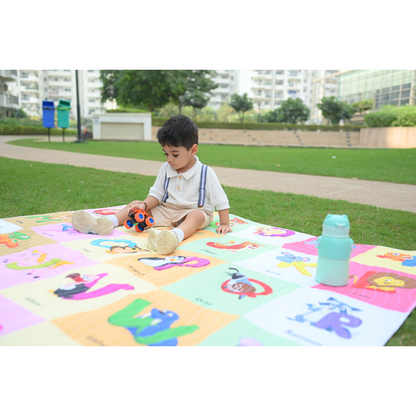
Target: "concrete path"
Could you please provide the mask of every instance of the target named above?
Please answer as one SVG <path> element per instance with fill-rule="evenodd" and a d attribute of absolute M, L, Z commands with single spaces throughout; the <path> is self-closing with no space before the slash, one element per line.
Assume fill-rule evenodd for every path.
<path fill-rule="evenodd" d="M 330 199 L 337 199 L 352 202 L 371 205 L 383 208 L 396 209 L 416 213 L 416 186 L 383 182 L 297 174 L 237 169 L 211 166 L 215 171 L 223 185 L 256 190 L 266 190 L 312 196 Z M 15 159 L 95 168 L 118 172 L 124 172 L 156 176 L 162 163 L 153 161 L 111 157 L 59 151 L 55 150 L 47 150 L 8 145 L 8 141 L 16 140 L 20 136 L 0 136 L 0 156 Z M 53 137 L 53 141 L 61 141 L 62 138 Z M 69 142 L 76 140 L 72 137 L 65 140 Z M 47 136 L 38 136 L 46 140 Z"/>

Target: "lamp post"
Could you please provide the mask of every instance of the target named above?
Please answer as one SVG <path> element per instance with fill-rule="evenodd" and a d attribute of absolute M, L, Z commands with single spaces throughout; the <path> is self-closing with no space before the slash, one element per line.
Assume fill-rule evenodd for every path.
<path fill-rule="evenodd" d="M 79 143 L 84 142 L 81 137 L 81 123 L 80 108 L 79 89 L 78 74 L 78 70 L 75 70 L 76 80 L 76 86 L 77 106 L 77 120 L 78 136 L 78 140 L 75 142 Z"/>

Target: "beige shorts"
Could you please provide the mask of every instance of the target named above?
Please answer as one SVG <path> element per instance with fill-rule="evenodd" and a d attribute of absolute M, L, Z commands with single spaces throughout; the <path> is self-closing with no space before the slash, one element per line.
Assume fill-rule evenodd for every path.
<path fill-rule="evenodd" d="M 150 209 L 155 222 L 155 226 L 159 226 L 176 227 L 180 225 L 180 224 L 189 213 L 197 209 L 182 209 L 174 208 L 170 206 L 160 204 Z M 206 228 L 213 220 L 213 213 L 209 214 L 202 210 L 198 209 L 204 214 L 205 218 L 204 224 L 199 228 L 201 229 Z"/>

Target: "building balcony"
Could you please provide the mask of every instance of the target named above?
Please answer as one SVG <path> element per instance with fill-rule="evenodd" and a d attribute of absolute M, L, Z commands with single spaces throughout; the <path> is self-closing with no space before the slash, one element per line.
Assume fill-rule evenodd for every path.
<path fill-rule="evenodd" d="M 16 110 L 20 108 L 19 102 L 19 98 L 16 96 L 11 95 L 7 94 L 0 94 L 0 108 L 16 109 Z"/>
<path fill-rule="evenodd" d="M 17 70 L 0 70 L 0 78 L 3 78 L 5 82 L 12 82 L 17 81 L 18 77 L 17 74 Z"/>
<path fill-rule="evenodd" d="M 72 76 L 72 71 L 70 70 L 49 70 L 48 73 L 49 77 L 57 76 L 61 76 L 70 77 Z"/>
<path fill-rule="evenodd" d="M 38 75 L 32 72 L 22 71 L 20 73 L 20 79 L 23 80 L 38 82 L 40 81 Z"/>
<path fill-rule="evenodd" d="M 40 100 L 38 96 L 32 95 L 30 97 L 26 97 L 22 96 L 21 99 L 21 103 L 38 104 L 40 103 Z"/>
<path fill-rule="evenodd" d="M 53 80 L 49 80 L 49 86 L 52 87 L 70 87 L 72 86 L 72 82 L 70 81 L 65 81 L 61 80 L 57 81 Z"/>
<path fill-rule="evenodd" d="M 38 93 L 39 91 L 39 86 L 37 84 L 29 85 L 25 85 L 21 84 L 21 91 L 28 92 L 34 92 Z"/>

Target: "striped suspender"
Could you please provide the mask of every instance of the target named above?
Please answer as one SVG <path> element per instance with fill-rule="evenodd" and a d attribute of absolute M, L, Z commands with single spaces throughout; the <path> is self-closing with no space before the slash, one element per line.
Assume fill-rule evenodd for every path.
<path fill-rule="evenodd" d="M 206 189 L 207 172 L 208 166 L 206 165 L 202 165 L 201 169 L 201 173 L 200 186 L 199 192 L 198 207 L 203 207 L 205 201 Z M 165 203 L 169 196 L 168 193 L 168 188 L 170 180 L 171 179 L 167 177 L 167 171 L 165 175 L 164 185 L 164 189 L 165 193 L 162 199 Z"/>
<path fill-rule="evenodd" d="M 169 195 L 168 194 L 168 189 L 170 178 L 167 177 L 167 173 L 166 171 L 164 185 L 164 189 L 165 193 L 163 197 L 163 202 L 167 202 L 165 201 L 167 200 Z"/>
<path fill-rule="evenodd" d="M 207 165 L 202 165 L 201 170 L 201 174 L 200 185 L 199 194 L 198 207 L 203 207 L 205 199 L 206 190 L 207 170 Z"/>

